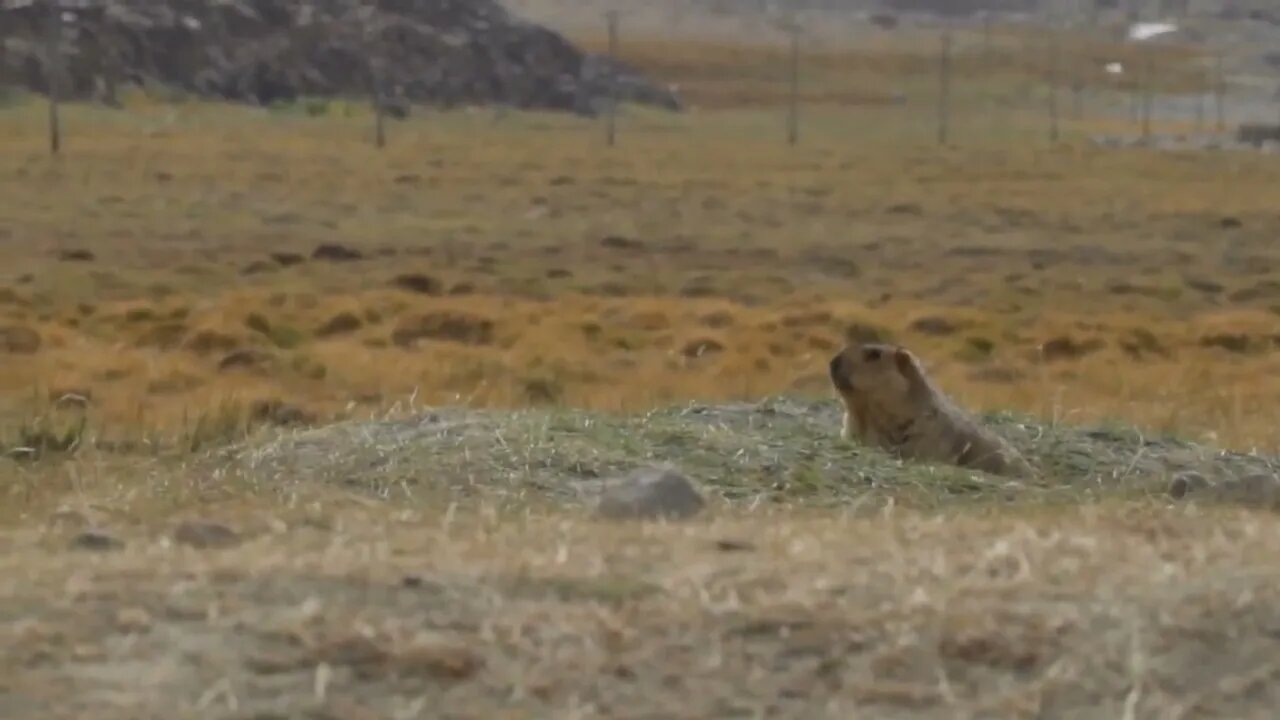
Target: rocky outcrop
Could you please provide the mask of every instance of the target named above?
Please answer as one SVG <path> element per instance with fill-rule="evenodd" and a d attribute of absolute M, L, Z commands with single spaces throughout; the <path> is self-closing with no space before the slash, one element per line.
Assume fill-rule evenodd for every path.
<path fill-rule="evenodd" d="M 151 83 L 174 87 L 201 96 L 263 105 L 302 97 L 370 96 L 374 87 L 391 103 L 417 103 L 443 107 L 493 104 L 594 114 L 608 101 L 614 81 L 618 99 L 677 110 L 682 106 L 674 92 L 653 83 L 625 65 L 581 51 L 557 33 L 513 16 L 496 0 L 379 0 L 374 4 L 348 0 L 59 0 L 62 74 L 58 91 L 72 98 L 113 98 L 117 85 Z M 44 93 L 48 89 L 47 46 L 51 15 L 47 0 L 0 0 L 0 81 Z"/>
<path fill-rule="evenodd" d="M 1280 124 L 1260 123 L 1243 123 L 1236 128 L 1236 139 L 1239 143 L 1252 145 L 1256 147 L 1262 147 L 1267 143 L 1280 143 Z"/>

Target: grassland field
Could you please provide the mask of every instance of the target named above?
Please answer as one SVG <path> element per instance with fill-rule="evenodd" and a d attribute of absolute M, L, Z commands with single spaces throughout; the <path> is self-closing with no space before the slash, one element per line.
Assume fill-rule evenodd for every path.
<path fill-rule="evenodd" d="M 321 116 L 136 100 L 122 113 L 71 108 L 66 155 L 51 159 L 43 147 L 44 111 L 33 102 L 5 111 L 4 162 L 11 180 L 4 226 L 5 420 L 10 437 L 64 395 L 92 396 L 89 423 L 106 439 L 185 434 L 199 418 L 245 415 L 259 401 L 283 402 L 319 419 L 391 403 L 415 393 L 424 403 L 456 399 L 486 405 L 557 404 L 632 411 L 679 400 L 741 398 L 785 391 L 826 393 L 821 360 L 851 333 L 873 332 L 913 343 L 965 401 L 1037 413 L 1122 417 L 1155 429 L 1178 429 L 1252 447 L 1275 447 L 1266 377 L 1277 341 L 1272 159 L 1244 154 L 1110 153 L 1083 142 L 1087 118 L 1051 146 L 1038 102 L 1015 103 L 1020 66 L 996 63 L 1009 77 L 1001 84 L 985 66 L 958 60 L 954 144 L 940 149 L 933 141 L 928 52 L 895 50 L 859 63 L 838 53 L 805 59 L 814 69 L 798 148 L 786 147 L 774 92 L 786 83 L 769 76 L 771 50 L 714 45 L 683 50 L 636 42 L 634 63 L 683 82 L 696 111 L 684 117 L 628 112 L 620 146 L 608 150 L 590 121 L 537 115 L 431 114 L 394 126 L 391 147 L 379 153 L 370 144 L 366 110 L 336 103 Z M 922 89 L 904 106 L 841 100 L 873 94 L 864 74 L 888 88 Z M 354 262 L 311 259 L 321 244 L 342 244 L 363 256 Z M 993 83 L 1012 97 L 1007 108 L 983 95 Z"/>
<path fill-rule="evenodd" d="M 1058 67 L 1003 30 L 988 53 L 963 43 L 955 60 L 951 143 L 935 143 L 936 54 L 929 42 L 806 51 L 799 145 L 784 143 L 785 48 L 629 38 L 627 60 L 678 85 L 694 109 L 679 116 L 625 107 L 615 148 L 604 147 L 600 120 L 493 110 L 422 111 L 390 126 L 387 148 L 372 146 L 372 114 L 361 103 L 317 100 L 263 111 L 133 93 L 121 111 L 65 106 L 66 147 L 51 158 L 40 99 L 11 96 L 0 118 L 0 496 L 4 496 L 0 598 L 0 715 L 7 717 L 583 717 L 863 717 L 1073 717 L 1260 717 L 1273 698 L 1274 516 L 1237 509 L 1173 509 L 1149 499 L 968 512 L 848 509 L 852 489 L 821 486 L 846 511 L 724 505 L 713 519 L 678 528 L 605 525 L 535 504 L 512 511 L 419 490 L 388 503 L 335 486 L 216 483 L 192 470 L 208 450 L 332 421 L 385 417 L 437 405 L 627 418 L 685 403 L 722 404 L 779 396 L 830 400 L 825 362 L 847 340 L 889 338 L 917 351 L 941 385 L 967 406 L 1073 425 L 1110 421 L 1241 451 L 1280 452 L 1280 225 L 1277 157 L 1250 153 L 1098 149 L 1089 133 L 1134 130 L 1098 108 L 1125 102 L 1098 62 L 1132 50 L 1063 37 Z M 253 540 L 230 549 L 192 549 L 166 539 L 174 522 L 214 518 Z M 1153 53 L 1163 90 L 1204 89 L 1204 67 L 1189 49 Z M 103 527 L 126 548 L 110 555 L 66 550 L 67 535 Z M 1046 138 L 1044 82 L 1065 72 L 1060 140 Z M 1068 85 L 1080 85 L 1089 105 L 1076 117 Z M 444 449 L 415 474 L 452 462 Z"/>

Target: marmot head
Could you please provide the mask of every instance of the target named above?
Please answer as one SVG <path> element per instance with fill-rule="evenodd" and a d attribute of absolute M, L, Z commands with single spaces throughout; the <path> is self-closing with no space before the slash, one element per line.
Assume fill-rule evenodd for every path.
<path fill-rule="evenodd" d="M 876 343 L 855 343 L 846 346 L 829 361 L 830 378 L 836 390 L 847 403 L 872 401 L 876 403 L 894 405 L 906 402 L 928 391 L 928 384 L 916 358 L 906 349 L 895 345 Z"/>

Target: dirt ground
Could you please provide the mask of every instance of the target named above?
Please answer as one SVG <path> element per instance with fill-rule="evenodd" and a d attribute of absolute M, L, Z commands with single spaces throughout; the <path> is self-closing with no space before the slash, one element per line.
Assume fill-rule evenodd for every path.
<path fill-rule="evenodd" d="M 5 534 L 0 587 L 0 714 L 7 718 L 335 718 L 951 718 L 1264 718 L 1280 701 L 1274 680 L 1280 637 L 1273 610 L 1280 597 L 1273 557 L 1280 530 L 1276 518 L 1233 511 L 1104 506 L 1027 515 L 936 517 L 891 512 L 857 520 L 831 513 L 721 512 L 689 525 L 603 525 L 579 516 L 393 511 L 331 500 L 326 509 L 214 508 L 204 514 L 231 518 L 241 536 L 230 545 L 199 549 L 177 541 L 168 527 L 120 530 L 118 549 L 67 549 L 73 527 Z"/>
<path fill-rule="evenodd" d="M 759 404 L 679 407 L 624 417 L 569 411 L 480 412 L 455 409 L 292 432 L 268 432 L 182 465 L 83 456 L 35 474 L 12 462 L 10 496 L 25 509 L 0 537 L 0 716 L 19 718 L 589 718 L 1262 718 L 1274 708 L 1280 586 L 1272 551 L 1280 537 L 1274 457 L 1225 452 L 1124 429 L 1049 427 L 1006 417 L 986 418 L 1033 459 L 1043 477 L 1023 483 L 893 458 L 835 437 L 834 404 L 776 399 Z M 653 462 L 675 463 L 709 500 L 700 516 L 671 522 L 608 521 L 592 515 L 591 489 L 615 474 Z M 1244 475 L 1270 480 L 1268 497 L 1169 494 L 1169 477 L 1192 471 L 1217 489 Z"/>

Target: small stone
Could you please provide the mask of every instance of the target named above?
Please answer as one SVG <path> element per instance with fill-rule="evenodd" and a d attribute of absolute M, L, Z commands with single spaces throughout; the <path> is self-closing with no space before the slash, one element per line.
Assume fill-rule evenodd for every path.
<path fill-rule="evenodd" d="M 70 548 L 74 550 L 101 551 L 117 550 L 123 547 L 124 542 L 104 531 L 98 530 L 87 530 L 77 534 L 71 539 Z"/>
<path fill-rule="evenodd" d="M 23 618 L 15 621 L 8 626 L 8 637 L 20 644 L 44 644 L 60 641 L 63 637 L 63 633 L 58 627 L 39 620 L 28 618 Z"/>
<path fill-rule="evenodd" d="M 86 409 L 91 403 L 92 393 L 88 391 L 82 391 L 78 392 L 71 392 L 59 393 L 53 402 L 54 407 L 61 409 Z"/>
<path fill-rule="evenodd" d="M 626 477 L 608 481 L 596 507 L 597 516 L 610 519 L 686 519 L 700 512 L 705 505 L 705 500 L 686 477 L 672 469 L 646 468 Z"/>
<path fill-rule="evenodd" d="M 1200 346 L 1208 348 L 1218 348 L 1232 353 L 1241 354 L 1249 352 L 1253 344 L 1249 335 L 1242 333 L 1214 333 L 1203 337 L 1199 341 Z"/>
<path fill-rule="evenodd" d="M 295 672 L 308 664 L 306 660 L 299 658 L 297 654 L 288 652 L 264 652 L 250 655 L 244 659 L 244 666 L 251 672 L 257 675 L 278 675 L 286 673 Z"/>
<path fill-rule="evenodd" d="M 1193 471 L 1184 471 L 1175 475 L 1170 484 L 1168 490 L 1169 495 L 1175 499 L 1181 499 L 1190 493 L 1195 492 L 1208 486 L 1209 484 L 1206 478 L 1200 473 Z"/>
<path fill-rule="evenodd" d="M 351 312 L 341 312 L 331 318 L 314 331 L 317 338 L 329 338 L 358 331 L 364 326 L 364 322 Z"/>
<path fill-rule="evenodd" d="M 1232 502 L 1251 507 L 1268 508 L 1280 508 L 1280 478 L 1268 473 L 1252 473 L 1220 484 L 1217 488 L 1218 499 Z"/>
<path fill-rule="evenodd" d="M 322 707 L 314 709 L 302 716 L 307 720 L 376 720 L 382 716 L 365 706 L 353 700 L 335 697 L 327 699 Z"/>
<path fill-rule="evenodd" d="M 90 262 L 96 259 L 95 254 L 91 251 L 83 249 L 69 249 L 58 252 L 58 259 L 64 262 Z"/>
<path fill-rule="evenodd" d="M 452 680 L 461 680 L 471 677 L 484 667 L 486 661 L 464 642 L 436 639 L 423 637 L 400 649 L 393 656 L 391 661 L 398 674 L 405 676 L 430 677 Z"/>
<path fill-rule="evenodd" d="M 396 276 L 392 281 L 392 285 L 397 288 L 412 293 L 435 296 L 443 294 L 443 285 L 438 279 L 421 273 L 407 273 Z"/>
<path fill-rule="evenodd" d="M 303 263 L 306 259 L 302 254 L 293 252 L 277 252 L 270 255 L 271 259 L 277 264 L 282 267 L 289 267 Z"/>
<path fill-rule="evenodd" d="M 400 587 L 404 588 L 417 590 L 427 594 L 437 594 L 446 592 L 447 588 L 439 582 L 428 577 L 418 574 L 405 574 L 400 581 Z"/>
<path fill-rule="evenodd" d="M 957 323 L 944 317 L 936 316 L 926 316 L 914 320 L 910 325 L 911 330 L 918 333 L 931 336 L 948 336 L 953 334 L 959 329 Z"/>
<path fill-rule="evenodd" d="M 47 523 L 49 527 L 56 530 L 78 530 L 91 529 L 95 524 L 86 510 L 75 509 L 67 506 L 61 506 L 49 516 Z"/>
<path fill-rule="evenodd" d="M 319 260 L 325 260 L 335 262 L 347 262 L 363 259 L 363 254 L 357 250 L 346 246 L 334 243 L 325 243 L 317 246 L 312 254 L 312 259 Z"/>
<path fill-rule="evenodd" d="M 107 653 L 102 647 L 90 644 L 76 644 L 71 649 L 70 653 L 72 659 L 78 662 L 97 662 L 101 661 L 106 657 Z"/>
<path fill-rule="evenodd" d="M 232 530 L 224 525 L 212 522 L 200 521 L 184 521 L 174 530 L 173 537 L 176 542 L 200 549 L 231 547 L 239 542 L 239 536 Z"/>
<path fill-rule="evenodd" d="M 1065 360 L 1073 360 L 1081 358 L 1103 347 L 1103 342 L 1096 339 L 1080 341 L 1068 336 L 1059 336 L 1048 340 L 1039 347 L 1039 356 L 1046 362 Z"/>
<path fill-rule="evenodd" d="M 131 633 L 143 633 L 150 629 L 152 622 L 151 616 L 146 610 L 136 607 L 128 607 L 120 610 L 116 613 L 115 622 L 116 627 L 120 632 Z"/>
<path fill-rule="evenodd" d="M 22 325 L 0 326 L 0 354 L 7 353 L 18 355 L 29 355 L 38 352 L 42 345 L 42 337 L 35 329 Z"/>
<path fill-rule="evenodd" d="M 598 242 L 602 247 L 620 250 L 639 250 L 644 248 L 644 243 L 640 240 L 619 235 L 607 235 Z"/>
<path fill-rule="evenodd" d="M 717 354 L 725 351 L 725 345 L 719 341 L 711 338 L 702 338 L 687 342 L 681 350 L 683 356 L 690 359 L 694 359 Z"/>
<path fill-rule="evenodd" d="M 255 260 L 244 266 L 240 271 L 242 275 L 248 276 L 264 274 L 274 271 L 277 267 L 276 265 L 266 261 L 260 260 Z"/>
<path fill-rule="evenodd" d="M 1242 487 L 1258 491 L 1265 491 L 1280 485 L 1280 477 L 1269 473 L 1252 473 L 1239 478 L 1239 482 Z"/>
<path fill-rule="evenodd" d="M 270 354 L 255 350 L 242 349 L 232 351 L 221 358 L 217 367 L 220 372 L 227 372 L 236 370 L 261 368 L 270 364 L 273 358 Z"/>
<path fill-rule="evenodd" d="M 315 416 L 300 408 L 275 399 L 256 400 L 250 407 L 250 416 L 254 421 L 268 423 L 281 426 L 290 426 L 305 425 L 315 422 Z"/>

